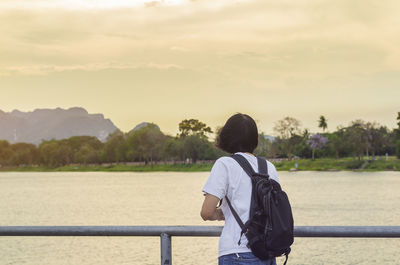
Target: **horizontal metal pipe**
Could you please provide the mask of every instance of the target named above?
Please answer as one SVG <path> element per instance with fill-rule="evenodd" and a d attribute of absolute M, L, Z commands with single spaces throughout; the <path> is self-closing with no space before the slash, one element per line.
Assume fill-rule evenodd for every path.
<path fill-rule="evenodd" d="M 159 236 L 163 233 L 173 236 L 220 236 L 223 226 L 0 226 L 0 236 Z M 400 238 L 400 226 L 296 226 L 294 232 L 295 237 L 341 237 L 376 238 Z"/>
<path fill-rule="evenodd" d="M 163 232 L 171 236 L 219 236 L 223 228 L 219 226 L 0 226 L 0 236 L 160 236 Z"/>
<path fill-rule="evenodd" d="M 298 227 L 295 227 L 294 235 L 297 237 L 337 237 L 360 238 L 400 238 L 400 226 L 302 226 Z"/>

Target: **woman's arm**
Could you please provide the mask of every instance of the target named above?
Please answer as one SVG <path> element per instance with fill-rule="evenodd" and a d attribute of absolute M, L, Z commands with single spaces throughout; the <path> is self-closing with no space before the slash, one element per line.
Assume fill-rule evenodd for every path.
<path fill-rule="evenodd" d="M 211 220 L 216 220 L 221 221 L 219 220 L 224 220 L 224 216 L 222 211 L 221 208 L 217 208 L 217 205 L 220 199 L 219 198 L 215 196 L 210 194 L 206 194 L 205 197 L 200 214 L 204 221 L 208 220 L 213 221 Z"/>

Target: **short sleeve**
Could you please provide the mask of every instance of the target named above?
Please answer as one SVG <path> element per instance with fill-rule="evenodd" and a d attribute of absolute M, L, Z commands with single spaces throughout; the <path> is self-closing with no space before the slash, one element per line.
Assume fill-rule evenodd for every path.
<path fill-rule="evenodd" d="M 206 182 L 203 188 L 204 193 L 213 195 L 219 198 L 220 199 L 224 198 L 227 192 L 228 188 L 228 171 L 227 167 L 223 162 L 223 158 L 219 158 L 214 164 L 211 170 L 209 177 Z"/>
<path fill-rule="evenodd" d="M 271 162 L 267 161 L 268 165 L 268 171 L 270 178 L 271 178 L 278 182 L 279 184 L 280 182 L 278 176 L 277 171 L 275 167 Z"/>

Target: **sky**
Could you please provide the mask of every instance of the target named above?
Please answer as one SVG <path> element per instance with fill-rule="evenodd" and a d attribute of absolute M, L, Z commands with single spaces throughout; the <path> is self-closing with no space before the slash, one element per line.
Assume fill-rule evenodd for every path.
<path fill-rule="evenodd" d="M 179 121 L 192 118 L 200 120 L 213 128 L 223 125 L 230 116 L 238 112 L 249 114 L 256 120 L 260 131 L 273 136 L 273 123 L 287 116 L 296 118 L 302 122 L 302 127 L 315 132 L 319 131 L 317 120 L 321 114 L 328 119 L 328 132 L 357 119 L 376 122 L 394 129 L 400 105 L 400 0 L 295 0 L 291 1 L 249 0 L 199 0 L 195 1 L 175 0 L 165 1 L 95 0 L 0 0 L 0 110 L 8 112 L 14 110 L 31 111 L 37 108 L 57 108 L 84 107 L 90 113 L 102 113 L 124 132 L 128 131 L 142 121 L 157 123 L 163 132 L 173 135 L 177 133 Z"/>

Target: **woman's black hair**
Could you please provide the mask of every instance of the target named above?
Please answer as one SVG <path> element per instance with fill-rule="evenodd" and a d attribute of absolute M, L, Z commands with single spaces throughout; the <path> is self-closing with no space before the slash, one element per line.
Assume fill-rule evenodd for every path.
<path fill-rule="evenodd" d="M 230 153 L 243 152 L 247 152 L 252 153 L 258 144 L 258 133 L 257 126 L 255 122 L 250 116 L 245 114 L 237 113 L 229 118 L 223 127 L 219 131 L 216 141 L 216 146 L 226 152 Z"/>

